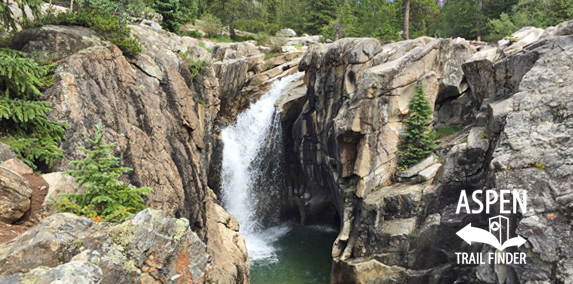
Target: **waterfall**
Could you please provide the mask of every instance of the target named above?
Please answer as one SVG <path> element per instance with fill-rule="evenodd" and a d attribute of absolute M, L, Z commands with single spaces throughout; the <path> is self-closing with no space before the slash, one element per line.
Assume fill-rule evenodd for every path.
<path fill-rule="evenodd" d="M 301 79 L 302 73 L 298 73 L 274 82 L 269 91 L 236 118 L 235 122 L 221 131 L 222 139 L 224 144 L 222 169 L 223 207 L 238 220 L 240 227 L 240 233 L 244 236 L 251 261 L 255 261 L 263 259 L 269 260 L 275 257 L 274 248 L 271 243 L 289 230 L 286 226 L 276 226 L 277 212 L 276 208 L 277 196 L 284 185 L 284 179 L 281 166 L 283 156 L 281 139 L 280 110 L 275 111 L 275 103 L 289 83 Z"/>

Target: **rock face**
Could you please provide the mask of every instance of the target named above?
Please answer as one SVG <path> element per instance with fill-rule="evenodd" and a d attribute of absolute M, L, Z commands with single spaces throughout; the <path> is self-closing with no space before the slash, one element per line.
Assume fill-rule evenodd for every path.
<path fill-rule="evenodd" d="M 568 283 L 573 281 L 570 228 L 572 199 L 571 140 L 572 119 L 567 109 L 573 106 L 572 83 L 573 25 L 571 21 L 543 31 L 533 28 L 523 29 L 514 35 L 520 41 L 493 48 L 478 46 L 463 40 L 421 38 L 381 46 L 377 41 L 368 39 L 343 39 L 328 45 L 312 45 L 301 61 L 298 70 L 305 71 L 306 101 L 292 128 L 294 148 L 305 176 L 330 196 L 340 214 L 342 228 L 332 250 L 334 262 L 332 283 Z M 501 191 L 507 189 L 528 190 L 528 213 L 510 214 L 510 235 L 518 234 L 527 239 L 526 244 L 510 251 L 527 253 L 527 264 L 457 265 L 455 252 L 493 252 L 490 246 L 476 243 L 469 246 L 455 233 L 470 223 L 475 227 L 488 228 L 488 217 L 500 214 L 455 214 L 461 189 L 471 193 L 477 189 Z M 410 98 L 417 82 L 422 82 L 429 100 L 435 109 L 434 127 L 458 127 L 459 131 L 438 141 L 437 160 L 417 165 L 418 169 L 396 174 L 396 148 Z"/>
<path fill-rule="evenodd" d="M 205 245 L 189 227 L 189 222 L 185 219 L 166 218 L 163 212 L 147 209 L 131 217 L 115 224 L 97 223 L 88 218 L 78 217 L 72 214 L 64 213 L 52 215 L 19 237 L 0 246 L 0 283 L 31 283 L 26 281 L 36 279 L 34 283 L 50 283 L 57 278 L 65 283 L 205 283 L 205 275 L 209 273 L 210 262 Z"/>
<path fill-rule="evenodd" d="M 0 221 L 10 224 L 22 217 L 30 208 L 30 199 L 32 195 L 32 190 L 30 184 L 27 179 L 26 179 L 17 173 L 0 165 Z"/>
<path fill-rule="evenodd" d="M 212 153 L 215 122 L 221 103 L 219 98 L 222 88 L 231 92 L 238 92 L 247 74 L 246 58 L 226 72 L 229 76 L 221 78 L 221 86 L 212 71 L 206 72 L 195 79 L 178 55 L 199 48 L 197 39 L 183 37 L 147 26 L 131 25 L 132 34 L 138 37 L 143 47 L 141 54 L 136 58 L 126 58 L 116 46 L 96 35 L 89 29 L 72 26 L 49 26 L 23 31 L 10 45 L 28 52 L 44 51 L 48 54 L 58 54 L 59 61 L 55 73 L 55 84 L 44 93 L 54 111 L 50 113 L 52 119 L 71 125 L 66 132 L 67 139 L 61 145 L 65 152 L 65 158 L 56 165 L 56 171 L 69 170 L 68 161 L 84 159 L 83 152 L 76 150 L 77 146 L 88 146 L 83 136 L 92 136 L 95 130 L 94 125 L 100 121 L 105 125 L 104 138 L 107 142 L 117 142 L 112 150 L 113 154 L 120 157 L 120 165 L 134 169 L 122 181 L 140 187 L 146 186 L 153 189 L 146 198 L 146 205 L 155 209 L 161 209 L 167 217 L 187 218 L 192 229 L 202 241 L 218 240 L 221 245 L 234 249 L 232 257 L 223 255 L 213 259 L 213 267 L 232 266 L 237 269 L 219 270 L 216 275 L 210 276 L 213 283 L 247 283 L 249 278 L 248 260 L 243 240 L 236 231 L 223 233 L 217 228 L 207 228 L 208 217 L 216 214 L 206 203 L 213 198 L 207 182 L 208 171 Z M 148 265 L 151 277 L 167 277 L 167 275 L 154 275 L 158 269 L 152 259 Z M 229 79 L 239 74 L 242 69 L 244 78 L 231 83 Z M 156 260 L 162 262 L 183 264 L 175 258 Z M 193 271 L 193 281 L 198 282 L 197 274 Z M 189 279 L 184 274 L 181 279 Z M 208 247 L 208 253 L 214 255 Z"/>
<path fill-rule="evenodd" d="M 0 162 L 3 162 L 11 159 L 15 159 L 16 157 L 15 153 L 12 150 L 10 146 L 0 142 Z"/>

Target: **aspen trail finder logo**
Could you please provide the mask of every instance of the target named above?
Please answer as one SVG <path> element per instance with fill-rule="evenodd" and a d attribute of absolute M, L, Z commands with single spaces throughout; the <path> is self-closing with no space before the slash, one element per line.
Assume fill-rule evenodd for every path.
<path fill-rule="evenodd" d="M 456 252 L 457 260 L 457 264 L 525 264 L 526 253 L 502 253 L 506 248 L 515 246 L 520 247 L 527 241 L 520 236 L 510 238 L 510 226 L 509 218 L 499 215 L 494 217 L 489 218 L 489 231 L 476 227 L 472 227 L 471 223 L 456 233 L 461 238 L 470 245 L 473 243 L 484 243 L 496 248 L 499 252 L 491 252 L 487 254 L 487 263 L 482 253 L 472 253 Z M 522 213 L 526 213 L 527 203 L 527 193 L 524 189 L 520 194 L 515 190 L 500 190 L 499 194 L 494 190 L 486 190 L 485 206 L 481 200 L 482 190 L 477 190 L 473 192 L 472 199 L 479 208 L 471 210 L 466 191 L 462 190 L 457 207 L 456 214 L 459 214 L 464 208 L 467 214 L 478 214 L 482 213 L 485 207 L 485 213 L 489 214 L 491 205 L 499 204 L 499 210 L 500 214 L 516 214 L 518 206 Z M 511 199 L 506 198 L 511 195 L 513 202 L 512 210 L 508 208 L 508 204 L 511 203 Z"/>

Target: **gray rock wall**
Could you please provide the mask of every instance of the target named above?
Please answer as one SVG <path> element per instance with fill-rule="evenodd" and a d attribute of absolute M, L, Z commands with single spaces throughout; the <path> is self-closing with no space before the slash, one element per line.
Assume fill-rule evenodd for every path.
<path fill-rule="evenodd" d="M 542 33 L 537 29 L 525 29 L 516 33 L 517 43 L 500 43 L 499 48 L 458 40 L 422 38 L 380 46 L 378 42 L 367 39 L 343 39 L 330 44 L 312 46 L 302 59 L 298 69 L 306 72 L 307 102 L 294 124 L 292 133 L 299 162 L 308 178 L 333 199 L 341 216 L 342 229 L 333 247 L 333 283 L 490 283 L 569 283 L 573 280 L 569 263 L 573 255 L 568 248 L 572 241 L 569 233 L 571 193 L 571 121 L 568 109 L 572 106 L 571 74 L 573 41 L 569 21 Z M 455 234 L 469 223 L 476 227 L 488 227 L 488 218 L 499 213 L 471 215 L 455 213 L 461 189 L 470 192 L 478 190 L 526 189 L 529 194 L 528 213 L 509 216 L 512 236 L 517 233 L 528 240 L 524 246 L 509 251 L 527 253 L 527 264 L 503 265 L 457 265 L 455 252 L 491 252 L 490 246 L 477 243 L 470 246 Z M 410 177 L 394 176 L 396 165 L 396 147 L 413 87 L 419 81 L 423 81 L 429 101 L 435 106 L 434 127 L 457 126 L 459 131 L 438 141 L 437 153 L 439 162 Z"/>

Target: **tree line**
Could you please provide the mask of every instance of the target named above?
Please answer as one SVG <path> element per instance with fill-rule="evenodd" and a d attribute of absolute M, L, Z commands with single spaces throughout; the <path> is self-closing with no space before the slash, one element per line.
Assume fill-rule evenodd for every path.
<path fill-rule="evenodd" d="M 526 26 L 533 26 L 545 28 L 573 18 L 573 0 L 185 0 L 197 2 L 196 18 L 205 13 L 211 13 L 220 19 L 224 25 L 245 31 L 274 33 L 281 28 L 292 28 L 299 34 L 305 33 L 322 36 L 333 40 L 345 37 L 375 37 L 387 42 L 423 36 L 448 37 L 459 37 L 492 41 L 501 39 Z"/>
<path fill-rule="evenodd" d="M 386 42 L 423 36 L 448 37 L 456 37 L 494 41 L 505 37 L 525 26 L 548 27 L 573 18 L 573 0 L 119 0 L 67 0 L 71 5 L 101 10 L 121 16 L 151 17 L 157 12 L 163 15 L 163 28 L 180 34 L 182 25 L 195 21 L 205 15 L 210 19 L 216 17 L 224 26 L 229 27 L 230 37 L 235 40 L 235 30 L 272 35 L 282 28 L 290 28 L 301 34 L 323 35 L 323 39 L 334 40 L 345 37 L 374 37 Z M 0 0 L 0 23 L 5 27 L 13 26 L 7 7 L 9 0 Z M 36 6 L 42 0 L 24 0 L 20 3 Z"/>

